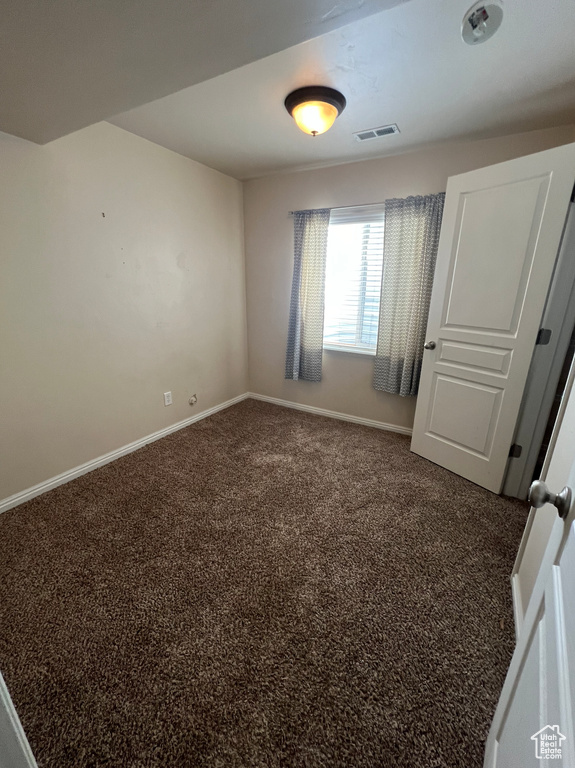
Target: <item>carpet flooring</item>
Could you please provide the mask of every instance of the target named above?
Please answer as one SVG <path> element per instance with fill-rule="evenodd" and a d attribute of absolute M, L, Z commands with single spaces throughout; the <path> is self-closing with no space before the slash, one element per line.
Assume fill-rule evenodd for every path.
<path fill-rule="evenodd" d="M 219 768 L 470 768 L 482 766 L 483 745 L 513 647 L 509 576 L 526 518 L 525 504 L 496 496 L 410 453 L 408 437 L 247 400 L 73 481 L 0 516 L 0 665 L 40 768 L 122 767 Z"/>

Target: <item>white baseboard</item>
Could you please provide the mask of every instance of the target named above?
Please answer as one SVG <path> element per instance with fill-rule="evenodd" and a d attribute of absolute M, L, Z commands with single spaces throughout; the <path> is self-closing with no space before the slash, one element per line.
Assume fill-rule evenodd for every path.
<path fill-rule="evenodd" d="M 387 423 L 333 411 L 272 397 L 249 392 L 246 397 L 306 412 L 318 415 L 354 423 L 410 436 L 412 433 L 412 429 L 407 428 Z"/>
<path fill-rule="evenodd" d="M 50 490 L 98 468 L 136 450 L 207 417 L 219 411 L 227 408 L 249 397 L 248 392 L 238 396 L 199 413 L 189 418 L 164 428 L 133 442 L 40 483 L 0 501 L 0 514 Z"/>
<path fill-rule="evenodd" d="M 254 393 L 248 392 L 199 413 L 189 418 L 164 428 L 120 448 L 103 455 L 4 499 L 0 501 L 0 513 L 13 508 L 33 498 L 83 475 L 183 428 L 246 399 L 250 398 L 318 415 L 394 432 L 406 435 L 412 435 L 412 430 L 404 427 L 297 403 Z"/>

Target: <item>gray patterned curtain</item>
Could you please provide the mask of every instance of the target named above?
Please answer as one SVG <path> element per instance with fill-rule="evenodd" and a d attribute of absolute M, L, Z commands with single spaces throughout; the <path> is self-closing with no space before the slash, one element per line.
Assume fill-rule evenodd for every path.
<path fill-rule="evenodd" d="M 294 268 L 292 286 L 285 374 L 286 379 L 314 381 L 321 381 L 322 373 L 325 269 L 330 209 L 294 211 Z"/>
<path fill-rule="evenodd" d="M 384 260 L 378 336 L 375 361 L 373 385 L 375 389 L 405 396 L 417 395 L 423 355 L 423 351 L 445 194 L 441 194 L 386 200 L 385 206 Z"/>

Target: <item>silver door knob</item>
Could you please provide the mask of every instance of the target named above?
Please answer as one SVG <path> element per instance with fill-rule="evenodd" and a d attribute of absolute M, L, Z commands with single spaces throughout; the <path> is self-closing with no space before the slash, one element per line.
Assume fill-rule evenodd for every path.
<path fill-rule="evenodd" d="M 536 508 L 542 508 L 547 502 L 553 505 L 557 508 L 559 516 L 564 519 L 568 514 L 571 506 L 572 492 L 570 488 L 566 486 L 560 493 L 556 495 L 550 492 L 545 483 L 537 479 L 531 484 L 528 496 L 528 500 L 531 505 Z"/>
<path fill-rule="evenodd" d="M 434 341 L 429 341 L 424 344 L 424 349 L 427 349 L 432 350 L 436 348 L 436 342 Z"/>

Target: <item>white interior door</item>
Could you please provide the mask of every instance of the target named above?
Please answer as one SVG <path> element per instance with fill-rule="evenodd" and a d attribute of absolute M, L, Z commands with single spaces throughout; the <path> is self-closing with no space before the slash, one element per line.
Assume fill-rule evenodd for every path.
<path fill-rule="evenodd" d="M 501 490 L 521 400 L 575 180 L 575 143 L 449 178 L 426 338 L 436 346 L 425 351 L 411 447 L 415 452 L 498 494 Z"/>
<path fill-rule="evenodd" d="M 548 505 L 540 510 L 531 509 L 512 575 L 516 633 L 517 637 L 521 634 L 525 615 L 545 553 L 547 545 L 552 537 L 556 539 L 560 534 L 553 508 Z M 568 384 L 563 396 L 540 477 L 551 488 L 558 488 L 569 474 L 573 455 L 572 447 L 575 443 L 575 419 L 566 422 L 563 415 L 570 404 L 569 394 L 572 377 L 575 377 L 575 368 L 572 367 Z"/>
<path fill-rule="evenodd" d="M 535 513 L 553 514 L 553 528 L 526 612 L 522 630 L 512 659 L 486 745 L 484 768 L 527 768 L 553 764 L 568 768 L 575 768 L 575 731 L 573 719 L 575 712 L 575 501 L 566 520 L 560 519 L 554 506 L 546 505 Z M 575 490 L 575 389 L 572 384 L 575 372 L 572 368 L 563 416 L 557 432 L 556 448 L 549 463 L 548 480 L 553 479 L 552 492 L 557 493 L 564 484 Z M 560 748 L 561 755 L 548 751 Z"/>

